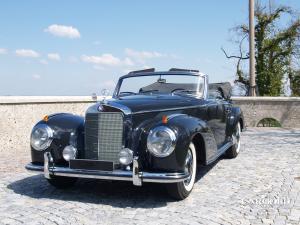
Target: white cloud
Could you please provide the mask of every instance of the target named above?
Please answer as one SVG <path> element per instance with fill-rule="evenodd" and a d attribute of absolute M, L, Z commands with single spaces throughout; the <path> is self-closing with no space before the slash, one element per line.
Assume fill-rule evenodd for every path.
<path fill-rule="evenodd" d="M 40 54 L 33 50 L 29 49 L 17 49 L 15 52 L 17 56 L 24 57 L 38 58 L 40 55 Z"/>
<path fill-rule="evenodd" d="M 7 54 L 7 50 L 3 48 L 0 48 L 0 55 L 3 54 Z"/>
<path fill-rule="evenodd" d="M 34 74 L 33 73 L 32 78 L 37 80 L 41 78 L 42 77 L 38 74 Z"/>
<path fill-rule="evenodd" d="M 151 59 L 155 58 L 166 57 L 167 55 L 168 54 L 164 54 L 154 51 L 153 52 L 147 51 L 138 51 L 128 48 L 125 49 L 125 54 L 128 56 L 133 58 L 137 60 L 141 60 L 144 61 L 146 59 Z"/>
<path fill-rule="evenodd" d="M 77 28 L 71 26 L 67 26 L 54 24 L 52 26 L 51 24 L 48 28 L 44 29 L 44 32 L 47 32 L 55 36 L 60 37 L 64 37 L 73 39 L 78 38 L 80 38 L 80 33 Z"/>
<path fill-rule="evenodd" d="M 47 55 L 48 59 L 56 61 L 60 61 L 61 57 L 60 56 L 58 53 L 50 53 Z"/>
<path fill-rule="evenodd" d="M 39 62 L 44 65 L 47 65 L 48 63 L 48 61 L 44 59 L 41 59 Z"/>
<path fill-rule="evenodd" d="M 121 61 L 119 58 L 115 57 L 111 54 L 104 54 L 100 56 L 92 56 L 82 55 L 81 60 L 82 58 L 82 61 L 90 63 L 106 65 L 112 66 L 114 65 L 118 65 L 122 62 Z"/>
<path fill-rule="evenodd" d="M 124 60 L 124 64 L 127 66 L 134 66 L 134 62 L 129 58 L 127 56 Z"/>
<path fill-rule="evenodd" d="M 126 58 L 123 60 L 119 59 L 121 58 L 116 57 L 111 54 L 105 53 L 107 54 L 103 54 L 100 56 L 93 56 L 83 55 L 81 56 L 81 60 L 84 62 L 96 64 L 107 66 L 120 66 L 124 65 L 126 66 L 130 66 L 134 65 L 134 64 L 130 58 Z"/>

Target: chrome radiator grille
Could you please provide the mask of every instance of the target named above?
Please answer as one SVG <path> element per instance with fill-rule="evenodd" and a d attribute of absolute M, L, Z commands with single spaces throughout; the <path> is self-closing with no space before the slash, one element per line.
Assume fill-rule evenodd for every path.
<path fill-rule="evenodd" d="M 102 112 L 100 113 L 96 113 L 86 114 L 85 129 L 85 159 L 94 159 L 110 161 L 118 162 L 118 154 L 122 147 L 123 129 L 123 117 L 122 113 L 116 112 L 110 112 L 106 113 Z"/>

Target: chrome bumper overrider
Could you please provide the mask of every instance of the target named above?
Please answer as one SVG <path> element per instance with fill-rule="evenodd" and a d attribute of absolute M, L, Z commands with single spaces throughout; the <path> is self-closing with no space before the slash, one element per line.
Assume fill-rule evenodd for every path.
<path fill-rule="evenodd" d="M 142 182 L 163 183 L 174 183 L 183 181 L 189 177 L 189 173 L 155 173 L 145 172 L 139 171 L 139 167 L 137 157 L 134 158 L 133 165 L 133 170 L 131 171 L 120 170 L 108 171 L 81 170 L 77 169 L 71 169 L 67 167 L 55 166 L 51 155 L 48 151 L 44 155 L 44 165 L 39 165 L 31 163 L 27 164 L 25 168 L 29 171 L 39 173 L 43 173 L 46 178 L 50 180 L 51 175 L 60 176 L 72 177 L 85 178 L 89 178 L 109 180 L 132 181 L 134 185 L 141 186 Z"/>

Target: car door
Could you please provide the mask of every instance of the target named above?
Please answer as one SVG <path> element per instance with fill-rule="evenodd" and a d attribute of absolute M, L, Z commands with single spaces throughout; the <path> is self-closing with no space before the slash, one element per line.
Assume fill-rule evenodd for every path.
<path fill-rule="evenodd" d="M 212 92 L 208 97 L 207 112 L 207 123 L 213 132 L 214 134 L 218 149 L 223 145 L 225 140 L 225 136 L 226 126 L 228 105 L 227 103 L 222 97 L 221 93 L 215 90 L 213 94 Z"/>
<path fill-rule="evenodd" d="M 218 99 L 216 99 L 217 105 L 218 120 L 219 124 L 218 139 L 218 148 L 219 148 L 225 144 L 226 140 L 226 129 L 228 117 L 231 111 L 231 104 L 223 98 L 222 97 Z"/>

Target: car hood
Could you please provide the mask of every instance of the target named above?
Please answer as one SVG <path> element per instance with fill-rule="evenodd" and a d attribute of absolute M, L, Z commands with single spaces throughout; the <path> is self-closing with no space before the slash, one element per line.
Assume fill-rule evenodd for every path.
<path fill-rule="evenodd" d="M 159 110 L 174 109 L 182 107 L 186 107 L 191 106 L 195 104 L 195 101 L 199 101 L 198 99 L 190 97 L 185 96 L 173 95 L 133 95 L 135 96 L 130 96 L 122 97 L 115 99 L 108 100 L 106 104 L 112 106 L 112 107 L 116 106 L 120 106 L 120 107 L 124 106 L 129 109 L 132 113 L 145 112 L 155 110 L 155 111 Z"/>

